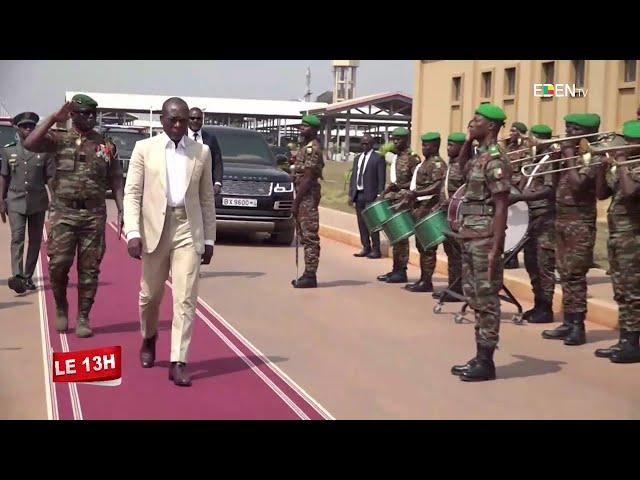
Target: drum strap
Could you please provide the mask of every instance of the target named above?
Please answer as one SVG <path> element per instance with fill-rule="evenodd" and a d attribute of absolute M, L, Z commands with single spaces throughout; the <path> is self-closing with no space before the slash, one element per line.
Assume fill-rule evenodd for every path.
<path fill-rule="evenodd" d="M 410 186 L 410 191 L 415 191 L 417 187 L 417 176 L 419 168 L 423 165 L 426 160 L 425 158 L 416 168 L 415 167 L 413 174 Z M 434 197 L 436 195 L 427 195 L 425 196 L 417 197 L 416 201 L 422 201 L 430 199 Z"/>
<path fill-rule="evenodd" d="M 533 174 L 537 173 L 541 165 L 543 164 L 549 159 L 550 155 L 548 154 L 547 154 L 539 161 L 537 167 L 536 166 L 532 172 L 532 174 Z M 533 176 L 528 179 L 526 186 L 526 188 L 529 188 L 532 182 L 534 177 Z M 534 153 L 535 155 L 535 150 Z"/>
<path fill-rule="evenodd" d="M 448 189 L 449 183 L 449 176 L 451 168 L 451 166 L 449 162 L 445 179 L 444 188 L 445 199 L 448 201 L 449 199 L 449 193 Z"/>
<path fill-rule="evenodd" d="M 392 160 L 390 171 L 390 177 L 391 183 L 396 183 L 397 180 L 396 167 L 397 154 Z"/>

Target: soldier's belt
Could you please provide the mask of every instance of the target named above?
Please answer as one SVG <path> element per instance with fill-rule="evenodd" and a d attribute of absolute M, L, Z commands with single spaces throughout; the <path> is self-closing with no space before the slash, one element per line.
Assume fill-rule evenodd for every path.
<path fill-rule="evenodd" d="M 476 203 L 462 203 L 461 208 L 460 206 L 462 215 L 494 215 L 494 205 L 488 205 Z"/>
<path fill-rule="evenodd" d="M 101 209 L 105 207 L 105 201 L 102 199 L 96 199 L 74 200 L 67 199 L 61 198 L 55 198 L 55 204 L 63 206 L 69 208 L 81 210 L 90 210 Z"/>

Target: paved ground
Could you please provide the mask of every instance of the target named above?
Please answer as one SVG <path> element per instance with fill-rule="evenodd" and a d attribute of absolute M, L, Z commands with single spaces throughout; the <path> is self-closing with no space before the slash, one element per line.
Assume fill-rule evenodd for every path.
<path fill-rule="evenodd" d="M 204 269 L 199 293 L 201 298 L 190 367 L 195 379 L 192 389 L 179 389 L 167 380 L 169 309 L 164 305 L 158 367 L 144 371 L 137 364 L 138 335 L 136 315 L 138 264 L 127 257 L 124 246 L 111 230 L 93 321 L 98 334 L 90 340 L 79 340 L 72 334 L 62 336 L 41 326 L 38 293 L 18 298 L 5 285 L 0 291 L 0 321 L 4 329 L 0 347 L 1 418 L 48 418 L 43 348 L 75 350 L 89 346 L 123 345 L 125 368 L 121 387 L 102 387 L 86 385 L 55 387 L 49 415 L 61 418 L 260 418 L 415 419 L 569 419 L 640 418 L 640 391 L 637 387 L 638 365 L 617 365 L 593 356 L 593 350 L 613 342 L 617 332 L 589 323 L 589 344 L 569 348 L 558 342 L 541 339 L 540 332 L 545 326 L 511 324 L 512 306 L 505 304 L 500 347 L 496 354 L 498 381 L 475 384 L 463 383 L 449 373 L 450 365 L 468 360 L 474 353 L 473 324 L 454 324 L 452 314 L 460 304 L 449 304 L 441 315 L 431 312 L 435 302 L 430 295 L 405 292 L 400 285 L 379 284 L 374 277 L 390 269 L 391 259 L 370 260 L 352 257 L 356 249 L 323 237 L 318 290 L 294 290 L 289 283 L 295 275 L 295 248 L 268 246 L 255 239 L 225 237 L 217 244 L 213 264 Z M 8 275 L 8 225 L 0 225 L 0 273 L 4 286 Z M 52 305 L 45 277 L 44 299 L 50 314 Z M 417 278 L 418 270 L 410 266 L 409 278 Z M 445 278 L 436 275 L 436 286 L 442 286 Z"/>

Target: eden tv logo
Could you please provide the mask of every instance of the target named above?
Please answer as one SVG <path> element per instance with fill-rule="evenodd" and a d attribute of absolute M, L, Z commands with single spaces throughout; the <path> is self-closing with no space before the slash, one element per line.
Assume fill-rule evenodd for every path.
<path fill-rule="evenodd" d="M 587 97 L 588 90 L 583 88 L 579 88 L 574 84 L 543 84 L 537 83 L 533 85 L 533 91 L 534 97 L 540 97 L 544 98 L 555 97 Z"/>

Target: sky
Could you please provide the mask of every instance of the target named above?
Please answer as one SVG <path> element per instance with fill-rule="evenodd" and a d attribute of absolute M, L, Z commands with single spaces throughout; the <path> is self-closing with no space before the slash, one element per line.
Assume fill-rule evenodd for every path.
<path fill-rule="evenodd" d="M 173 96 L 192 96 L 284 100 L 301 99 L 306 91 L 306 68 L 311 67 L 311 101 L 325 91 L 332 89 L 331 60 L 100 60 L 1 60 L 0 65 L 0 104 L 12 115 L 25 111 L 36 111 L 42 118 L 63 105 L 65 91 L 149 94 Z M 388 91 L 398 91 L 413 95 L 414 62 L 410 60 L 362 60 L 357 72 L 356 97 Z"/>

